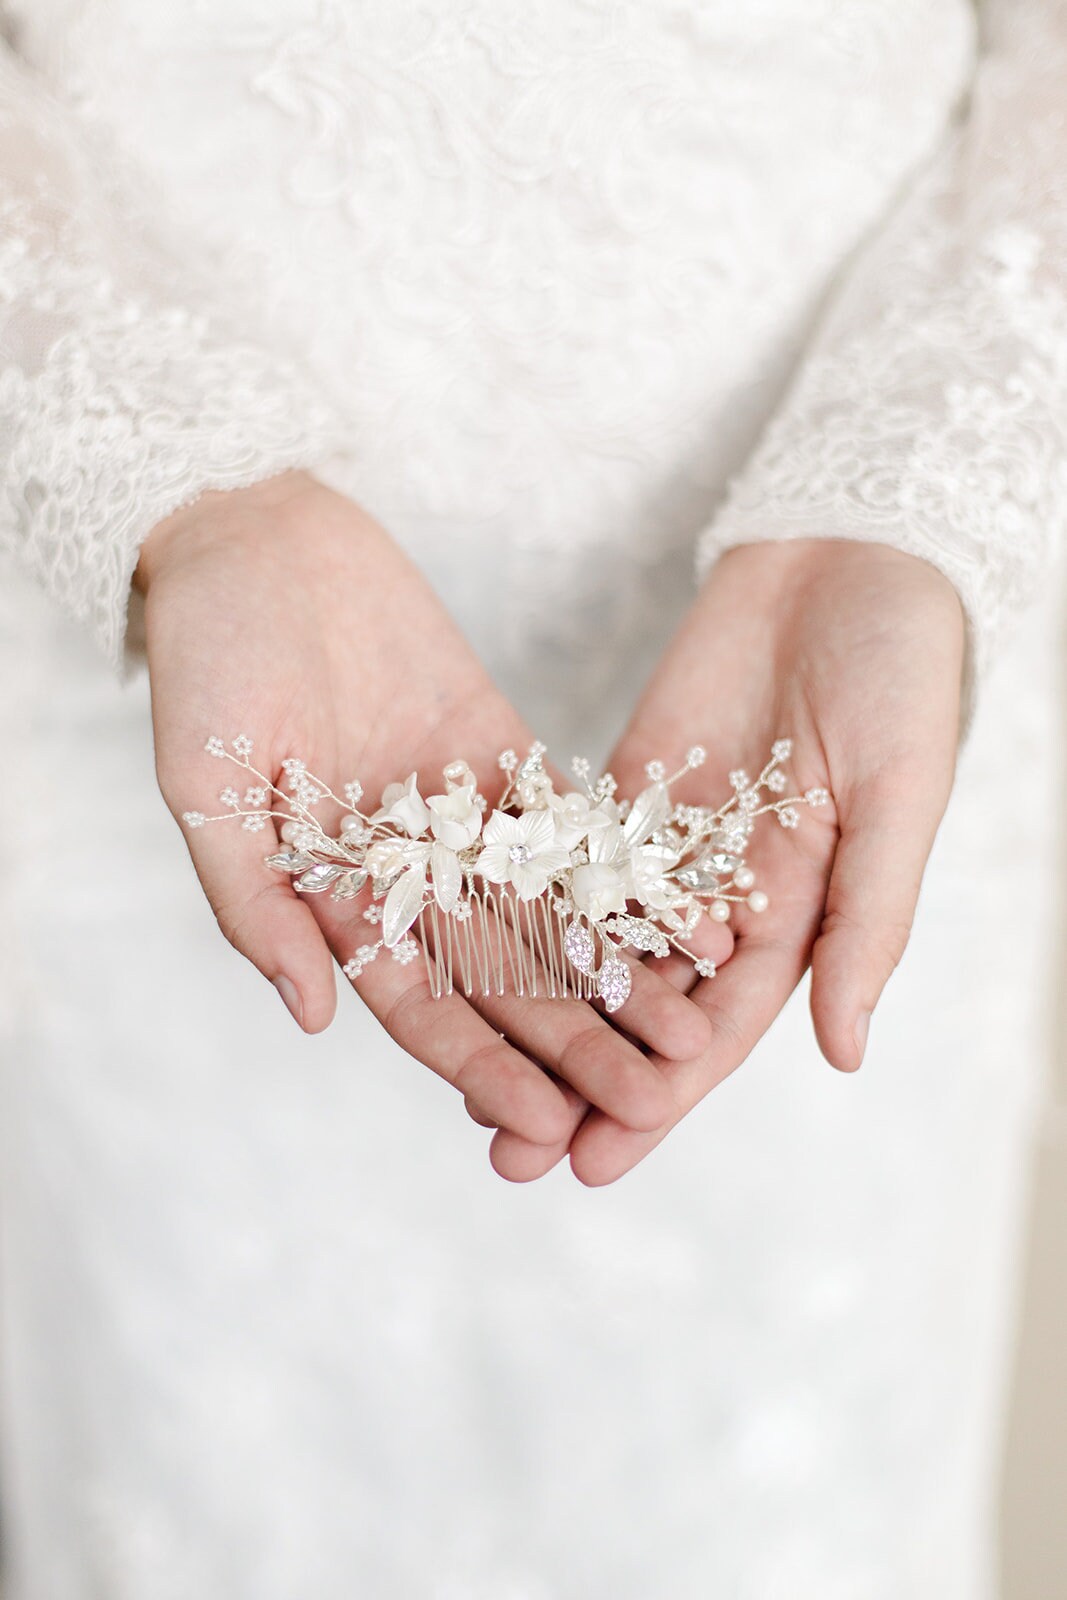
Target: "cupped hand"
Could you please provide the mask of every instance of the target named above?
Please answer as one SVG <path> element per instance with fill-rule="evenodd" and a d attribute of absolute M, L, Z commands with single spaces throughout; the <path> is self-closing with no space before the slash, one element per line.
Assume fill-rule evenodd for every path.
<path fill-rule="evenodd" d="M 750 859 L 771 902 L 761 915 L 743 905 L 734 919 L 735 949 L 715 978 L 695 980 L 692 969 L 673 962 L 670 974 L 711 1023 L 712 1039 L 698 1059 L 659 1063 L 674 1100 L 669 1118 L 655 1131 L 627 1129 L 601 1109 L 574 1104 L 570 1136 L 535 1148 L 505 1128 L 494 1134 L 490 1159 L 502 1175 L 522 1182 L 540 1175 L 569 1152 L 573 1171 L 585 1184 L 608 1184 L 633 1167 L 713 1088 L 746 1059 L 811 963 L 811 1010 L 818 1044 L 832 1066 L 848 1072 L 861 1064 L 871 1014 L 908 941 L 925 865 L 951 790 L 959 738 L 965 623 L 957 592 L 930 563 L 886 546 L 842 540 L 796 540 L 739 546 L 719 559 L 644 694 L 610 762 L 623 794 L 636 792 L 650 756 L 672 761 L 696 739 L 708 748 L 709 760 L 677 797 L 716 805 L 730 793 L 726 773 L 738 765 L 759 772 L 775 737 L 793 737 L 790 771 L 797 791 L 825 786 L 833 803 L 802 812 L 799 828 L 787 831 L 767 817 L 753 839 Z"/>
<path fill-rule="evenodd" d="M 369 796 L 417 769 L 425 774 L 424 789 L 438 787 L 445 764 L 465 758 L 490 801 L 501 778 L 495 759 L 506 748 L 524 749 L 532 740 L 520 717 L 497 690 L 422 576 L 372 518 L 304 473 L 290 472 L 248 490 L 207 494 L 159 524 L 146 541 L 134 581 L 143 595 L 158 779 L 172 813 L 206 809 L 217 783 L 231 778 L 203 754 L 207 734 L 246 734 L 255 741 L 255 765 L 279 785 L 285 759 L 299 756 L 339 794 L 342 783 L 358 777 Z M 711 1031 L 703 1013 L 661 976 L 643 969 L 625 1008 L 625 1034 L 586 1002 L 494 996 L 432 998 L 424 965 L 381 959 L 354 980 L 363 999 L 401 1046 L 467 1094 L 503 1129 L 539 1145 L 569 1136 L 575 1106 L 594 1104 L 631 1129 L 658 1127 L 671 1112 L 672 1098 L 657 1063 L 701 1054 Z M 198 876 L 226 937 L 274 984 L 301 1027 L 313 1034 L 330 1024 L 336 1003 L 333 955 L 343 963 L 356 945 L 353 903 L 301 898 L 288 878 L 264 866 L 266 834 L 223 823 L 185 832 Z M 654 1042 L 659 1053 L 653 1061 L 639 1046 Z"/>

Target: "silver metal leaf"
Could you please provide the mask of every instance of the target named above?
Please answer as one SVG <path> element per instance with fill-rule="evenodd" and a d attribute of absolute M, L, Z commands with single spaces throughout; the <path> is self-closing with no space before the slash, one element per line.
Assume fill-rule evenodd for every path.
<path fill-rule="evenodd" d="M 593 938 L 589 931 L 581 922 L 574 920 L 569 925 L 564 935 L 564 949 L 569 959 L 578 971 L 588 975 L 592 972 L 595 959 L 595 948 Z"/>
<path fill-rule="evenodd" d="M 631 993 L 632 981 L 630 969 L 626 962 L 612 955 L 602 965 L 597 975 L 598 992 L 609 1012 L 614 1012 L 622 1006 Z"/>
<path fill-rule="evenodd" d="M 443 912 L 448 913 L 457 902 L 462 886 L 462 871 L 455 852 L 440 842 L 435 840 L 432 848 L 430 863 L 434 894 L 438 905 Z"/>
<path fill-rule="evenodd" d="M 426 882 L 424 869 L 420 864 L 405 870 L 393 885 L 385 899 L 382 920 L 383 943 L 391 949 L 403 938 L 416 919 L 423 905 Z"/>
<path fill-rule="evenodd" d="M 671 802 L 666 784 L 658 781 L 642 791 L 633 803 L 623 827 L 623 837 L 627 845 L 632 847 L 640 844 L 667 821 L 671 813 Z"/>
<path fill-rule="evenodd" d="M 342 874 L 344 869 L 336 865 L 328 863 L 319 863 L 304 872 L 296 881 L 293 887 L 302 893 L 315 893 L 322 892 L 331 886 Z"/>

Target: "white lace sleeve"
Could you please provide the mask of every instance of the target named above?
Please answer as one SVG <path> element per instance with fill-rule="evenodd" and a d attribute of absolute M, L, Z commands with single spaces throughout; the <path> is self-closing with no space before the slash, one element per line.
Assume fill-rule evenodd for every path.
<path fill-rule="evenodd" d="M 784 401 L 697 548 L 699 576 L 722 550 L 740 543 L 787 537 L 838 537 L 879 541 L 926 558 L 949 577 L 961 596 L 968 623 L 962 738 L 969 731 L 975 695 L 998 633 L 1031 600 L 1063 537 L 1067 510 L 1067 0 L 990 0 L 981 11 L 981 49 L 968 106 L 950 141 L 881 232 L 850 264 Z"/>
<path fill-rule="evenodd" d="M 212 287 L 208 263 L 191 263 L 181 243 L 164 237 L 142 183 L 68 106 L 59 104 L 8 48 L 0 43 L 0 548 L 28 567 L 67 611 L 88 622 L 113 662 L 123 663 L 130 580 L 140 543 L 157 521 L 207 488 L 234 488 L 298 465 L 312 465 L 336 444 L 336 421 L 295 362 L 269 352 L 270 341 L 248 335 Z"/>

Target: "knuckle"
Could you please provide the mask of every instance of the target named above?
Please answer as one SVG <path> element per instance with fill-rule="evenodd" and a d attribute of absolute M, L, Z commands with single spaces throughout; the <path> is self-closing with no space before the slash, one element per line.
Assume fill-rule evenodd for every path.
<path fill-rule="evenodd" d="M 841 933 L 873 957 L 880 965 L 892 970 L 900 963 L 909 942 L 914 920 L 909 916 L 885 918 L 874 924 L 850 912 L 847 908 L 835 907 L 825 917 L 822 931 L 824 936 Z"/>
<path fill-rule="evenodd" d="M 582 1027 L 568 1038 L 560 1052 L 559 1065 L 562 1075 L 568 1078 L 573 1070 L 582 1071 L 583 1067 L 588 1067 L 596 1056 L 600 1054 L 605 1036 L 604 1025 L 596 1024 Z"/>
<path fill-rule="evenodd" d="M 499 1040 L 493 1040 L 484 1043 L 469 1051 L 458 1067 L 453 1078 L 454 1086 L 477 1106 L 477 1101 L 474 1095 L 473 1084 L 483 1079 L 488 1071 L 499 1078 L 506 1071 L 511 1063 Z"/>
<path fill-rule="evenodd" d="M 426 1002 L 426 994 L 420 986 L 414 984 L 402 988 L 387 1007 L 382 1024 L 391 1037 L 399 1043 L 409 1040 L 419 1029 Z"/>

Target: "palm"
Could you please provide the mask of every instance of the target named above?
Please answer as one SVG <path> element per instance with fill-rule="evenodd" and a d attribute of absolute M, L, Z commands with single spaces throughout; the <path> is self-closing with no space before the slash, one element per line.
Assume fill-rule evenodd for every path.
<path fill-rule="evenodd" d="M 746 909 L 736 920 L 734 949 L 715 978 L 694 982 L 690 966 L 678 962 L 670 974 L 711 1022 L 713 1040 L 701 1059 L 660 1065 L 674 1099 L 673 1115 L 655 1132 L 634 1132 L 595 1108 L 575 1108 L 570 1138 L 536 1152 L 504 1130 L 495 1135 L 493 1162 L 507 1177 L 531 1178 L 569 1152 L 575 1172 L 587 1183 L 611 1182 L 648 1153 L 680 1118 L 747 1057 L 812 962 L 812 1011 L 820 1046 L 830 1062 L 845 1071 L 860 1065 L 863 1022 L 905 946 L 925 861 L 951 788 L 958 732 L 962 615 L 953 590 L 928 564 L 880 546 L 801 542 L 736 549 L 714 571 L 647 689 L 611 761 L 624 793 L 632 791 L 650 754 L 670 758 L 696 737 L 709 748 L 709 763 L 691 782 L 694 800 L 724 792 L 729 768 L 758 760 L 779 734 L 793 737 L 792 775 L 799 793 L 811 785 L 827 787 L 837 804 L 806 814 L 794 832 L 769 825 L 754 839 L 752 861 L 771 900 L 761 917 Z"/>
<path fill-rule="evenodd" d="M 199 759 L 206 733 L 250 733 L 261 772 L 278 782 L 284 759 L 297 755 L 335 787 L 357 776 L 370 795 L 416 768 L 432 783 L 449 761 L 465 757 L 490 800 L 500 777 L 495 760 L 502 748 L 528 746 L 531 734 L 493 685 L 428 587 L 378 526 L 347 502 L 298 475 L 269 486 L 252 500 L 222 496 L 185 514 L 157 550 L 144 577 L 158 768 L 162 790 L 176 813 L 203 805 L 203 785 L 215 777 Z M 655 1127 L 669 1111 L 670 1097 L 656 1062 L 585 1003 L 492 996 L 432 998 L 423 965 L 376 961 L 356 980 L 360 994 L 400 1045 L 459 1087 L 500 1126 L 537 1143 L 570 1131 L 574 1105 L 592 1103 L 631 1127 Z M 189 838 L 197 871 L 227 935 L 268 977 L 282 975 L 297 988 L 303 1025 L 312 1032 L 329 1024 L 335 1004 L 332 954 L 343 961 L 351 954 L 360 903 L 300 898 L 283 877 L 264 878 L 262 841 L 237 829 L 209 827 Z M 708 1031 L 700 1012 L 655 973 L 643 972 L 627 1007 L 626 1030 L 680 1056 L 699 1053 Z"/>

